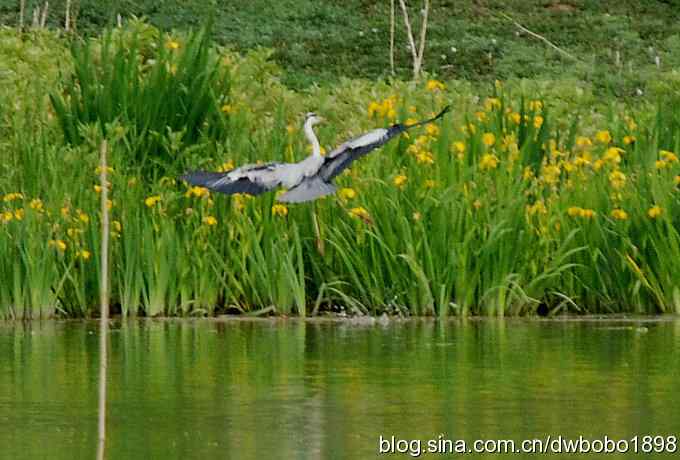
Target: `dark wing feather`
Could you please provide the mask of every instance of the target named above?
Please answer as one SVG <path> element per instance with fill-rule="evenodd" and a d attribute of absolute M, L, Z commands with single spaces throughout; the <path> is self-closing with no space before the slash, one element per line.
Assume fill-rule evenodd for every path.
<path fill-rule="evenodd" d="M 386 130 L 385 134 L 374 142 L 363 145 L 352 146 L 352 141 L 345 143 L 325 157 L 324 161 L 318 173 L 322 177 L 324 181 L 329 182 L 351 165 L 354 161 L 386 143 L 391 139 L 408 128 L 401 124 L 396 124 Z"/>
<path fill-rule="evenodd" d="M 351 163 L 375 149 L 385 144 L 394 137 L 411 128 L 433 122 L 440 118 L 450 110 L 450 106 L 446 106 L 442 111 L 432 118 L 407 125 L 401 124 L 395 124 L 385 130 L 384 135 L 372 142 L 365 144 L 356 145 L 356 140 L 361 139 L 361 137 L 353 141 L 346 142 L 330 153 L 325 158 L 325 160 L 318 173 L 326 183 L 330 181 L 351 165 Z"/>
<path fill-rule="evenodd" d="M 214 191 L 227 194 L 244 193 L 252 195 L 258 195 L 270 190 L 261 183 L 252 181 L 245 177 L 240 178 L 234 181 L 225 180 L 228 173 L 198 171 L 194 171 L 181 176 L 182 179 L 193 185 L 207 188 Z"/>

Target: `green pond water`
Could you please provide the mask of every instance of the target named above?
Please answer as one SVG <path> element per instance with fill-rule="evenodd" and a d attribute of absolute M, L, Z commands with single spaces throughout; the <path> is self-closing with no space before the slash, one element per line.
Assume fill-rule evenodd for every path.
<path fill-rule="evenodd" d="M 206 320 L 153 320 L 113 322 L 110 337 L 107 459 L 362 459 L 379 457 L 380 439 L 410 440 L 410 453 L 415 455 L 418 439 L 424 451 L 430 439 L 464 440 L 470 444 L 477 439 L 528 439 L 552 437 L 630 439 L 647 435 L 680 436 L 680 321 L 666 318 L 660 320 L 576 321 L 509 320 L 395 321 Z M 97 433 L 98 326 L 97 322 L 62 322 L 0 323 L 0 459 L 94 459 Z M 541 455 L 479 454 L 466 458 L 537 458 Z M 671 455 L 629 454 L 609 454 L 606 458 L 659 458 Z M 425 458 L 460 458 L 456 454 L 425 455 Z M 413 458 L 409 453 L 387 455 L 387 458 Z"/>

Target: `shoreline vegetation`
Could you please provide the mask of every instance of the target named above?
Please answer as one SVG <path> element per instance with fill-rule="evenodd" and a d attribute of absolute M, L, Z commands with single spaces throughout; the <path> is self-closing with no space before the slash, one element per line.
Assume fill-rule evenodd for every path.
<path fill-rule="evenodd" d="M 0 50 L 6 62 L 0 96 L 0 315 L 1 319 L 98 316 L 100 225 L 99 146 L 105 139 L 109 146 L 111 312 L 125 316 L 206 316 L 235 313 L 312 316 L 328 312 L 367 315 L 433 316 L 632 313 L 637 314 L 680 313 L 680 233 L 680 102 L 672 74 L 657 87 L 657 98 L 641 98 L 631 105 L 615 97 L 605 98 L 574 82 L 515 80 L 480 84 L 425 76 L 421 81 L 346 79 L 294 91 L 283 83 L 282 73 L 264 48 L 241 54 L 217 45 L 208 31 L 166 33 L 138 19 L 88 39 L 66 38 L 49 29 L 18 33 L 13 29 L 0 29 Z M 456 109 L 442 121 L 401 137 L 356 164 L 338 179 L 339 192 L 312 204 L 287 206 L 274 202 L 275 195 L 226 197 L 176 180 L 187 169 L 227 170 L 242 163 L 273 160 L 296 161 L 310 152 L 301 131 L 301 114 L 313 110 L 330 120 L 316 131 L 326 149 L 371 128 L 427 117 L 449 103 Z"/>

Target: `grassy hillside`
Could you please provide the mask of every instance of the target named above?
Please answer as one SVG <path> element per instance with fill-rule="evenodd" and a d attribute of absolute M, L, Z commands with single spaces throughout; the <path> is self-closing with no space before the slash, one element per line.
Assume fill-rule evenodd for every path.
<path fill-rule="evenodd" d="M 443 79 L 487 80 L 520 78 L 547 79 L 578 78 L 592 83 L 597 89 L 623 96 L 638 94 L 661 71 L 667 71 L 680 65 L 680 6 L 678 1 L 583 0 L 433 0 L 424 68 Z M 140 1 L 80 0 L 76 23 L 80 33 L 97 35 L 103 26 L 113 22 L 117 14 L 144 16 L 161 29 L 183 29 L 201 24 L 209 17 L 215 20 L 216 39 L 241 51 L 262 47 L 274 48 L 273 58 L 285 71 L 285 82 L 294 87 L 306 87 L 313 83 L 337 80 L 339 76 L 373 78 L 389 76 L 389 1 L 359 0 L 250 0 L 190 0 Z M 409 77 L 410 56 L 407 49 L 402 17 L 397 17 L 397 72 L 400 77 Z M 578 61 L 566 58 L 539 40 L 519 31 L 503 14 L 509 15 L 521 24 L 577 57 Z M 18 20 L 18 0 L 1 0 L 0 21 L 14 26 Z M 51 25 L 63 24 L 65 0 L 51 1 L 48 20 Z M 422 2 L 411 0 L 411 15 L 415 17 Z M 26 7 L 30 13 L 40 1 L 29 0 Z"/>

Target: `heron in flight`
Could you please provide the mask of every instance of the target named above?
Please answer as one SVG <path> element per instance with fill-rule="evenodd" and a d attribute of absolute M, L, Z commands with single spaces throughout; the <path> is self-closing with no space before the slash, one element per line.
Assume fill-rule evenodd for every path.
<path fill-rule="evenodd" d="M 229 194 L 243 193 L 253 195 L 257 195 L 279 187 L 287 189 L 285 193 L 278 197 L 278 201 L 290 203 L 304 202 L 335 193 L 336 189 L 332 182 L 334 178 L 347 168 L 354 161 L 386 143 L 394 137 L 409 129 L 436 121 L 451 109 L 447 105 L 441 112 L 432 118 L 410 124 L 397 123 L 387 128 L 376 129 L 343 143 L 325 156 L 322 156 L 319 142 L 313 130 L 313 126 L 325 120 L 312 112 L 306 114 L 304 125 L 304 132 L 312 147 L 312 154 L 300 162 L 294 163 L 281 163 L 275 162 L 259 165 L 248 164 L 225 172 L 216 172 L 196 171 L 185 174 L 180 178 L 193 185 L 204 187 L 214 191 Z"/>

